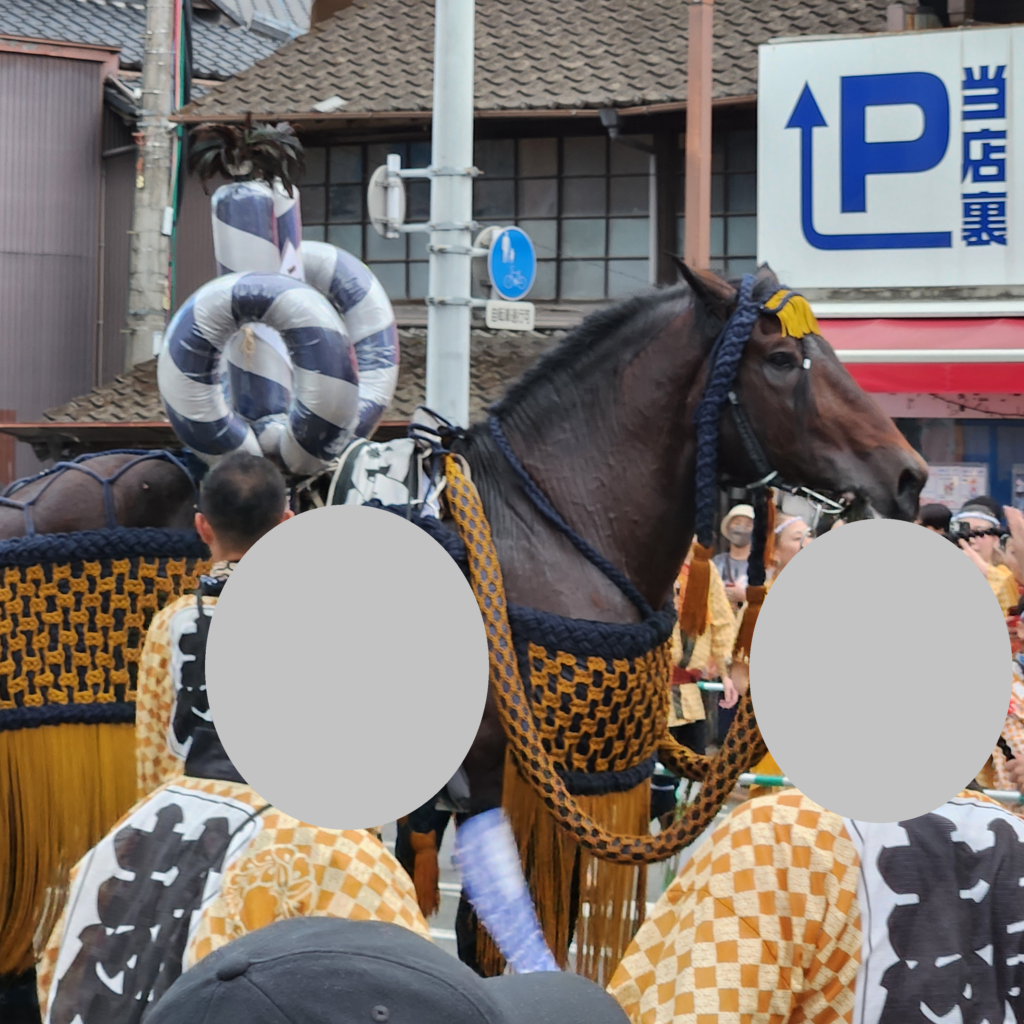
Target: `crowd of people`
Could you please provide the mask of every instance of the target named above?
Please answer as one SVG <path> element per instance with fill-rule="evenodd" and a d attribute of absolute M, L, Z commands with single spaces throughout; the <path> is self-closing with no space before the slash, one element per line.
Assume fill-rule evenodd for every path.
<path fill-rule="evenodd" d="M 63 914 L 43 947 L 36 974 L 39 1005 L 44 1024 L 209 1024 L 404 1020 L 425 1014 L 471 1024 L 512 1024 L 517 1018 L 604 1024 L 797 1024 L 801 1021 L 851 1020 L 856 1002 L 864 1024 L 947 1019 L 1024 1020 L 1024 939 L 1004 923 L 1024 920 L 1024 893 L 1013 853 L 1024 845 L 1024 823 L 978 790 L 1024 786 L 1024 514 L 979 497 L 953 515 L 940 506 L 924 506 L 918 522 L 955 542 L 984 573 L 1007 618 L 1014 649 L 1012 702 L 1000 744 L 976 781 L 932 815 L 892 826 L 846 821 L 791 788 L 751 792 L 700 843 L 638 932 L 606 989 L 557 969 L 485 981 L 434 945 L 411 879 L 374 830 L 331 830 L 304 823 L 267 804 L 240 776 L 221 744 L 205 693 L 205 647 L 217 600 L 237 564 L 261 537 L 289 517 L 284 479 L 268 460 L 239 453 L 220 463 L 204 480 L 195 524 L 215 560 L 197 591 L 165 607 L 152 621 L 141 658 L 136 728 L 138 803 L 74 869 Z M 730 660 L 745 610 L 754 509 L 737 504 L 720 524 L 726 548 L 710 562 L 707 625 L 698 637 L 674 631 L 669 725 L 675 740 L 702 754 L 718 740 L 749 681 L 746 665 Z M 779 514 L 774 522 L 767 587 L 811 541 L 816 532 L 803 516 Z M 967 905 L 949 861 L 964 857 L 951 836 L 981 851 L 992 834 L 998 857 L 978 857 L 969 878 L 988 887 Z M 937 869 L 954 880 L 911 909 L 902 895 L 921 891 Z M 709 699 L 698 683 L 719 678 L 718 735 L 708 729 Z M 681 608 L 693 565 L 693 548 L 679 573 L 675 595 Z M 676 812 L 675 779 L 666 805 L 651 811 L 665 825 Z M 770 754 L 754 771 L 782 774 Z M 979 943 L 990 952 L 978 963 Z"/>
<path fill-rule="evenodd" d="M 746 693 L 749 683 L 747 665 L 731 661 L 733 643 L 746 606 L 747 577 L 754 521 L 753 506 L 740 503 L 729 510 L 720 524 L 725 548 L 712 559 L 707 628 L 696 638 L 682 636 L 677 625 L 673 640 L 673 669 L 669 724 L 676 740 L 698 753 L 704 753 L 726 734 L 739 693 Z M 923 504 L 915 522 L 957 545 L 986 578 L 1007 622 L 1011 642 L 1013 687 L 1005 728 L 998 747 L 977 778 L 986 788 L 1024 791 L 1024 526 L 1024 512 L 1012 506 L 1003 506 L 989 495 L 972 498 L 955 513 L 943 504 Z M 802 549 L 813 541 L 816 531 L 803 515 L 777 513 L 767 569 L 767 588 Z M 705 729 L 709 700 L 700 694 L 700 681 L 721 680 L 725 694 L 718 702 L 718 727 L 713 737 Z M 692 547 L 676 583 L 677 607 L 683 601 L 693 552 Z M 754 770 L 755 774 L 778 776 L 784 774 L 770 753 Z M 666 825 L 669 819 L 662 795 L 656 816 Z M 838 519 L 819 529 L 819 534 L 842 524 Z M 1024 816 L 1024 805 L 1015 805 L 1016 812 Z"/>

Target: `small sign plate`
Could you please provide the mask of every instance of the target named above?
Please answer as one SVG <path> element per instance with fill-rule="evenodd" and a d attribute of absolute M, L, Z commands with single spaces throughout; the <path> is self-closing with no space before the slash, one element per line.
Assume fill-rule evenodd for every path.
<path fill-rule="evenodd" d="M 485 321 L 487 329 L 502 330 L 533 331 L 535 327 L 535 307 L 532 303 L 520 301 L 505 301 L 491 300 L 486 303 L 485 310 Z"/>

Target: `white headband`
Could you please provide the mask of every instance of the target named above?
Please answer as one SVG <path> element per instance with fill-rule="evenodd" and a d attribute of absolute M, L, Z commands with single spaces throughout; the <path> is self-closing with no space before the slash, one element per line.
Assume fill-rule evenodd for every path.
<path fill-rule="evenodd" d="M 952 517 L 952 522 L 959 522 L 968 519 L 978 519 L 989 523 L 993 526 L 997 528 L 1001 526 L 1000 521 L 991 515 L 981 510 L 966 510 L 957 514 Z"/>
<path fill-rule="evenodd" d="M 807 525 L 805 521 L 800 516 L 792 516 L 785 519 L 775 527 L 774 533 L 777 535 L 785 528 L 789 525 L 795 522 L 802 522 Z"/>

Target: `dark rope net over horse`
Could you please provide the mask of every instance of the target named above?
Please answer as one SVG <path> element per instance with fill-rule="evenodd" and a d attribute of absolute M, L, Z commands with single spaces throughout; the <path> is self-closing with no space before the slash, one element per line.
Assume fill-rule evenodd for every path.
<path fill-rule="evenodd" d="M 82 455 L 71 461 L 61 461 L 33 476 L 15 481 L 0 496 L 0 508 L 18 509 L 23 515 L 26 536 L 33 536 L 37 533 L 34 515 L 35 507 L 57 482 L 70 472 L 80 473 L 102 486 L 104 524 L 107 529 L 114 529 L 120 525 L 116 517 L 114 487 L 129 471 L 147 462 L 160 461 L 174 466 L 185 475 L 195 492 L 205 467 L 188 451 L 178 454 L 165 450 L 118 449 Z M 105 477 L 94 470 L 88 463 L 95 459 L 121 455 L 133 457 Z M 27 499 L 20 500 L 15 496 L 31 485 L 42 480 L 47 481 Z"/>

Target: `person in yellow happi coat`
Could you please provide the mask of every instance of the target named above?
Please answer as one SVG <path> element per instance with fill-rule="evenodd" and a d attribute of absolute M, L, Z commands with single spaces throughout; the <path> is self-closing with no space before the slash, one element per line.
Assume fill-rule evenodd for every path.
<path fill-rule="evenodd" d="M 970 786 L 930 814 L 896 823 L 850 821 L 821 807 L 793 788 L 744 801 L 705 837 L 645 919 L 613 975 L 608 990 L 634 1024 L 920 1024 L 928 1021 L 1024 1020 L 1024 963 L 1012 922 L 1024 920 L 1019 851 L 1024 844 L 1024 822 Z"/>
<path fill-rule="evenodd" d="M 706 742 L 704 731 L 705 711 L 698 680 L 720 675 L 725 689 L 721 704 L 724 709 L 735 705 L 738 695 L 729 675 L 732 651 L 736 635 L 736 621 L 719 571 L 713 562 L 709 565 L 710 572 L 706 629 L 696 638 L 683 638 L 678 621 L 675 625 L 672 640 L 673 677 L 668 726 L 676 740 L 699 754 L 704 753 Z M 678 611 L 683 602 L 694 550 L 692 545 L 676 582 L 676 607 Z"/>
<path fill-rule="evenodd" d="M 952 518 L 951 527 L 955 532 L 958 528 L 970 528 L 969 539 L 960 538 L 957 543 L 985 576 L 999 603 L 1004 616 L 1009 616 L 1020 597 L 1018 587 L 1012 570 L 1006 564 L 996 564 L 995 558 L 999 539 L 1002 533 L 999 504 L 990 498 L 979 498 L 966 503 L 958 514 Z"/>
<path fill-rule="evenodd" d="M 399 924 L 430 940 L 411 878 L 370 830 L 337 830 L 302 822 L 270 805 L 247 784 L 230 762 L 213 725 L 205 723 L 194 730 L 183 774 L 158 788 L 129 811 L 73 870 L 68 900 L 37 968 L 37 986 L 43 1024 L 78 1021 L 124 1024 L 138 1020 L 139 1006 L 156 1001 L 178 976 L 218 948 L 274 922 L 297 917 L 332 917 Z"/>

